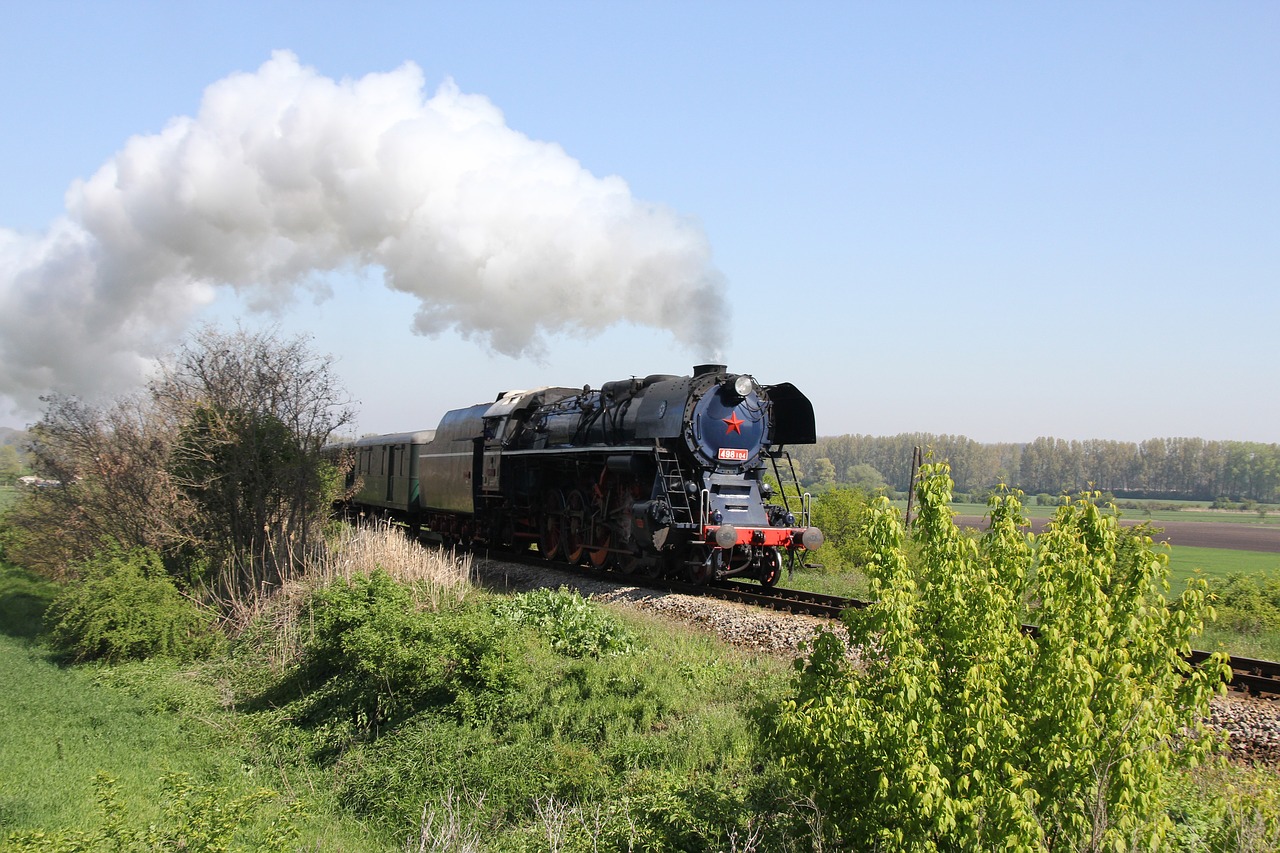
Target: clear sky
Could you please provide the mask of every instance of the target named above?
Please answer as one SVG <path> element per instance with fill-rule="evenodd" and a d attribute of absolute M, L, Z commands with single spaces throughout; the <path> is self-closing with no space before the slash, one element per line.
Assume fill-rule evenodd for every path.
<path fill-rule="evenodd" d="M 2 2 L 0 21 L 0 424 L 24 426 L 40 392 L 103 389 L 202 320 L 311 333 L 359 403 L 361 433 L 431 428 L 443 412 L 525 386 L 593 384 L 637 374 L 683 373 L 712 354 L 767 383 L 793 382 L 813 399 L 820 434 L 934 432 L 992 441 L 1180 436 L 1280 442 L 1280 3 L 909 3 L 595 2 L 567 3 Z"/>

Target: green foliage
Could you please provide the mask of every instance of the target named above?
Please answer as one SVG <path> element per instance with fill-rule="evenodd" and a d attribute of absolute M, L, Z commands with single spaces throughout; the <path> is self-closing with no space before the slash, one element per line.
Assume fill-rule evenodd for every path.
<path fill-rule="evenodd" d="M 24 475 L 25 467 L 17 450 L 14 446 L 8 444 L 0 445 L 0 486 L 12 487 L 20 476 Z"/>
<path fill-rule="evenodd" d="M 1270 577 L 1260 578 L 1238 573 L 1231 573 L 1224 582 L 1212 584 L 1211 589 L 1218 603 L 1217 609 L 1219 624 L 1244 634 L 1258 634 L 1280 632 L 1280 578 Z"/>
<path fill-rule="evenodd" d="M 817 495 L 812 502 L 812 523 L 822 530 L 826 540 L 817 555 L 829 572 L 865 567 L 871 556 L 870 546 L 866 534 L 868 520 L 869 500 L 865 492 L 843 487 L 836 487 Z"/>
<path fill-rule="evenodd" d="M 804 476 L 801 481 L 805 487 L 818 489 L 829 487 L 835 482 L 837 474 L 834 464 L 827 457 L 819 457 L 807 466 Z"/>
<path fill-rule="evenodd" d="M 188 661 L 214 650 L 221 639 L 212 617 L 178 591 L 166 573 L 159 555 L 147 549 L 123 550 L 111 549 L 81 566 L 81 578 L 70 582 L 45 613 L 52 647 L 67 658 L 76 661 L 99 660 L 114 662 L 162 655 Z"/>
<path fill-rule="evenodd" d="M 1276 784 L 1276 770 L 1271 767 L 1246 767 L 1228 765 L 1184 774 L 1173 780 L 1170 813 L 1176 824 L 1170 836 L 1170 848 L 1231 853 L 1264 853 L 1280 849 L 1280 788 Z"/>
<path fill-rule="evenodd" d="M 303 805 L 295 800 L 269 818 L 252 839 L 244 839 L 244 829 L 257 821 L 264 809 L 278 799 L 278 793 L 264 788 L 245 796 L 233 797 L 228 788 L 197 784 L 186 774 L 167 774 L 160 780 L 164 798 L 163 817 L 159 823 L 140 825 L 140 821 L 131 820 L 127 808 L 120 798 L 115 778 L 99 772 L 95 791 L 102 825 L 94 830 L 68 830 L 58 831 L 32 830 L 15 833 L 9 837 L 5 849 L 27 853 L 92 853 L 103 850 L 130 851 L 180 850 L 192 853 L 226 853 L 230 850 L 283 851 L 295 849 L 299 833 L 296 822 Z M 232 847 L 238 836 L 246 843 Z"/>
<path fill-rule="evenodd" d="M 536 829 L 552 802 L 589 822 L 572 828 L 573 843 L 558 849 L 590 850 L 593 833 L 604 849 L 711 850 L 751 812 L 731 816 L 727 803 L 762 788 L 743 709 L 776 684 L 773 666 L 729 660 L 706 638 L 680 630 L 648 631 L 643 642 L 634 624 L 563 591 L 492 599 L 479 596 L 461 609 L 441 614 L 413 614 L 407 595 L 376 575 L 326 588 L 300 622 L 314 625 L 314 648 L 304 652 L 299 679 L 285 681 L 263 701 L 252 701 L 263 741 L 279 756 L 299 755 L 331 766 L 335 797 L 359 816 L 402 835 L 423 821 L 423 803 L 447 802 L 454 793 L 476 799 L 467 825 L 486 827 L 492 850 L 546 850 L 546 837 Z M 485 714 L 466 710 L 477 696 L 492 696 L 492 682 L 441 688 L 443 665 L 430 662 L 443 646 L 481 645 L 497 631 L 507 652 L 501 673 L 518 673 L 502 690 L 500 706 Z M 387 665 L 380 671 L 361 671 L 357 658 L 388 660 L 387 643 L 405 647 L 407 656 L 426 663 L 419 669 Z M 373 700 L 386 710 L 387 722 L 371 732 L 366 723 Z M 342 650 L 321 638 L 343 636 Z M 619 638 L 625 638 L 629 653 L 618 654 Z M 352 725 L 353 708 L 365 727 Z M 454 656 L 455 671 L 468 665 Z"/>
<path fill-rule="evenodd" d="M 557 590 L 541 589 L 515 595 L 495 609 L 496 614 L 518 625 L 534 629 L 545 638 L 556 652 L 571 657 L 579 657 L 624 654 L 633 650 L 634 637 L 620 623 L 600 608 L 587 602 L 577 593 L 562 587 Z"/>
<path fill-rule="evenodd" d="M 357 729 L 372 733 L 423 708 L 432 707 L 467 721 L 485 720 L 501 712 L 522 678 L 518 648 L 509 630 L 486 614 L 475 610 L 437 613 L 417 612 L 409 590 L 396 582 L 383 570 L 331 584 L 313 595 L 308 607 L 312 633 L 303 648 L 298 674 L 315 689 L 308 716 L 313 722 L 333 718 L 335 711 L 346 716 Z"/>
<path fill-rule="evenodd" d="M 912 850 L 1015 849 L 1094 849 L 1157 846 L 1170 828 L 1163 781 L 1169 768 L 1205 761 L 1218 743 L 1205 727 L 1209 701 L 1230 672 L 1221 655 L 1194 670 L 1181 659 L 1210 613 L 1204 582 L 1192 582 L 1177 600 L 1167 599 L 1167 555 L 1154 549 L 1146 531 L 1120 527 L 1116 518 L 1085 499 L 1060 508 L 1050 527 L 1035 540 L 1022 533 L 1026 524 L 1016 492 L 990 501 L 990 530 L 977 540 L 958 531 L 949 508 L 952 484 L 947 465 L 925 465 L 918 491 L 921 512 L 911 532 L 919 557 L 909 566 L 897 511 L 881 498 L 871 508 L 873 607 L 849 618 L 849 635 L 864 649 L 864 670 L 850 665 L 843 640 L 830 631 L 818 636 L 764 737 L 803 796 L 811 794 L 830 825 L 855 847 Z M 1034 637 L 1020 629 L 1027 601 L 1040 632 Z"/>
<path fill-rule="evenodd" d="M 232 568 L 231 576 L 220 578 L 224 593 L 251 592 L 264 580 L 275 582 L 288 571 L 288 543 L 302 545 L 311 525 L 317 528 L 332 505 L 333 468 L 282 420 L 272 412 L 210 404 L 196 406 L 178 434 L 168 469 L 191 511 L 183 519 L 188 535 L 214 557 L 210 566 L 223 571 Z"/>

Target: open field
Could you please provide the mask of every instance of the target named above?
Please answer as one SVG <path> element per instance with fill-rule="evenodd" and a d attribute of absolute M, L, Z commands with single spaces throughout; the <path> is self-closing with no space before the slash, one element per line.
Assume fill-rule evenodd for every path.
<path fill-rule="evenodd" d="M 1150 503 L 1162 506 L 1180 505 L 1182 509 L 1120 509 L 1122 520 L 1131 523 L 1148 522 L 1221 523 L 1280 528 L 1280 510 L 1273 506 L 1259 507 L 1267 512 L 1261 516 L 1258 511 L 1224 510 L 1214 510 L 1205 502 L 1192 502 L 1156 501 Z M 959 516 L 980 518 L 988 511 L 985 504 L 957 502 L 951 506 Z M 1025 502 L 1023 508 L 1029 519 L 1049 519 L 1055 514 L 1057 506 L 1041 506 Z M 905 501 L 896 501 L 899 508 L 905 508 Z"/>
<path fill-rule="evenodd" d="M 1172 550 L 1170 562 L 1172 578 L 1176 583 L 1197 573 L 1217 577 L 1225 577 L 1232 574 L 1250 575 L 1260 580 L 1265 577 L 1280 577 L 1280 555 L 1273 552 L 1260 552 L 1213 548 L 1202 548 L 1179 545 Z"/>
<path fill-rule="evenodd" d="M 1183 548 L 1225 549 L 1280 554 L 1280 527 L 1269 525 L 1257 525 L 1237 523 L 1214 523 L 1175 521 L 1165 522 L 1152 522 L 1163 531 L 1156 537 L 1158 541 L 1166 541 L 1176 549 Z M 976 515 L 959 515 L 955 520 L 961 526 L 979 528 L 985 526 L 984 517 Z M 1030 518 L 1032 532 L 1040 532 L 1048 524 L 1049 516 Z M 1122 524 L 1133 525 L 1144 523 L 1149 519 L 1131 519 L 1122 516 Z"/>

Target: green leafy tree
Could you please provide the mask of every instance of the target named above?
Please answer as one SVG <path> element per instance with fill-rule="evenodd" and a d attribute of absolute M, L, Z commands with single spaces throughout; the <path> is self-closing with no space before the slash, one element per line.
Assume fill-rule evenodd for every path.
<path fill-rule="evenodd" d="M 807 468 L 806 475 L 802 482 L 807 487 L 817 489 L 829 488 L 836 480 L 836 468 L 830 459 L 822 457 L 814 460 Z"/>
<path fill-rule="evenodd" d="M 844 478 L 845 483 L 854 488 L 869 494 L 874 493 L 886 487 L 887 483 L 883 475 L 871 465 L 865 463 L 861 463 L 851 467 L 847 472 Z"/>
<path fill-rule="evenodd" d="M 904 552 L 905 534 L 896 511 L 882 498 L 871 506 L 872 583 L 877 603 L 848 620 L 851 639 L 862 648 L 863 665 L 851 665 L 844 640 L 830 632 L 818 636 L 764 737 L 803 796 L 812 796 L 831 826 L 856 849 L 917 850 L 1094 850 L 1157 847 L 1172 824 L 1163 808 L 1166 770 L 1206 760 L 1219 743 L 1204 725 L 1211 697 L 1221 690 L 1230 670 L 1221 654 L 1195 669 L 1182 660 L 1208 613 L 1204 583 L 1193 581 L 1177 599 L 1168 598 L 1167 560 L 1143 529 L 1121 528 L 1115 515 L 1084 499 L 1060 508 L 1050 527 L 1036 539 L 1028 537 L 1017 492 L 990 500 L 990 528 L 979 540 L 963 536 L 952 520 L 949 467 L 924 465 L 918 491 L 921 512 L 911 532 L 919 555 L 910 566 Z M 1033 635 L 1022 629 L 1026 601 L 1040 629 Z"/>

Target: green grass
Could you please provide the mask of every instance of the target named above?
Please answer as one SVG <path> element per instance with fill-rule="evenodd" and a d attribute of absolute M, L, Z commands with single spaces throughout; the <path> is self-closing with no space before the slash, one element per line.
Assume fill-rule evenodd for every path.
<path fill-rule="evenodd" d="M 95 823 L 94 778 L 100 770 L 117 779 L 127 799 L 135 805 L 140 822 L 155 821 L 158 803 L 149 800 L 149 791 L 166 772 L 185 772 L 205 781 L 239 773 L 214 751 L 193 744 L 175 716 L 156 712 L 143 701 L 101 684 L 95 668 L 60 669 L 49 662 L 40 648 L 15 637 L 0 636 L 0 683 L 7 685 L 0 709 L 0 826 L 5 831 L 41 827 L 85 827 Z"/>
<path fill-rule="evenodd" d="M 91 829 L 101 822 L 94 805 L 94 777 L 103 770 L 117 779 L 127 824 L 138 827 L 171 819 L 162 812 L 160 777 L 171 770 L 189 774 L 203 790 L 223 790 L 233 799 L 264 785 L 306 802 L 300 837 L 289 850 L 376 851 L 416 849 L 420 818 L 427 807 L 438 829 L 424 849 L 548 850 L 551 826 L 538 809 L 557 807 L 565 842 L 556 849 L 729 849 L 728 829 L 754 816 L 772 832 L 761 849 L 807 849 L 802 829 L 787 821 L 763 784 L 771 772 L 751 751 L 752 712 L 783 688 L 788 662 L 729 649 L 708 635 L 650 613 L 621 609 L 607 611 L 636 638 L 631 654 L 575 658 L 556 653 L 545 637 L 529 633 L 516 664 L 529 673 L 511 714 L 498 721 L 461 725 L 448 708 L 428 707 L 384 731 L 350 740 L 338 751 L 318 758 L 309 747 L 342 728 L 340 719 L 304 719 L 302 695 L 278 688 L 291 682 L 266 634 L 252 634 L 227 657 L 187 668 L 159 660 L 126 665 L 58 667 L 37 640 L 41 613 L 57 588 L 0 562 L 0 843 L 14 831 Z M 477 847 L 439 845 L 439 833 L 452 814 L 463 826 L 453 838 L 480 833 Z M 539 802 L 519 801 L 531 791 L 542 792 Z M 243 849 L 263 849 L 251 833 Z M 246 702 L 268 694 L 274 701 Z"/>
<path fill-rule="evenodd" d="M 44 609 L 56 591 L 53 585 L 6 565 L 0 575 L 0 684 L 6 685 L 0 701 L 0 828 L 7 830 L 37 826 L 84 826 L 94 822 L 93 793 L 94 777 L 100 770 L 118 778 L 131 797 L 139 800 L 148 783 L 168 771 L 192 772 L 202 777 L 221 772 L 213 753 L 190 749 L 188 736 L 172 716 L 152 713 L 144 703 L 101 684 L 101 671 L 91 668 L 60 668 L 50 662 L 43 647 L 34 642 Z M 143 816 L 152 816 L 153 809 L 143 806 Z"/>
<path fill-rule="evenodd" d="M 282 793 L 279 804 L 306 790 L 290 787 L 290 781 L 308 786 L 306 773 L 287 779 L 275 767 L 258 764 L 254 744 L 238 724 L 236 716 L 222 706 L 219 686 L 202 678 L 199 672 L 158 660 L 111 668 L 94 665 L 60 667 L 37 640 L 42 612 L 57 591 L 55 585 L 0 562 L 0 790 L 0 843 L 14 832 L 88 830 L 100 826 L 101 816 L 95 802 L 95 779 L 102 772 L 115 779 L 127 824 L 139 829 L 164 822 L 161 778 L 170 773 L 186 774 L 199 789 L 224 789 L 230 796 L 244 796 L 265 785 Z M 359 822 L 336 822 L 321 799 L 301 821 L 302 839 L 314 849 L 358 851 L 388 849 L 365 841 Z"/>
<path fill-rule="evenodd" d="M 1223 579 L 1232 574 L 1252 575 L 1260 579 L 1268 577 L 1280 577 L 1280 554 L 1275 553 L 1175 546 L 1170 549 L 1171 580 L 1179 590 L 1186 578 L 1197 576 L 1207 577 L 1212 584 L 1214 579 Z"/>
<path fill-rule="evenodd" d="M 1251 575 L 1257 578 L 1280 577 L 1280 554 L 1272 553 L 1178 546 L 1170 549 L 1170 582 L 1175 591 L 1180 590 L 1191 577 L 1205 577 L 1212 583 L 1233 574 Z M 799 571 L 789 577 L 784 574 L 778 585 L 827 594 L 866 598 L 868 588 L 866 575 L 856 570 L 845 572 Z"/>
<path fill-rule="evenodd" d="M 19 493 L 15 487 L 9 486 L 0 486 L 0 514 L 16 501 Z"/>
<path fill-rule="evenodd" d="M 56 592 L 56 586 L 0 563 L 0 685 L 0 850 L 12 833 L 84 830 L 104 825 L 95 802 L 95 778 L 102 772 L 115 778 L 128 826 L 167 821 L 161 778 L 172 772 L 187 774 L 200 791 L 226 791 L 224 799 L 242 797 L 263 785 L 282 793 L 271 807 L 276 814 L 296 795 L 307 804 L 296 849 L 352 851 L 403 850 L 406 836 L 416 838 L 425 806 L 441 821 L 451 797 L 465 809 L 470 826 L 484 826 L 487 850 L 541 850 L 547 842 L 538 803 L 568 808 L 579 836 L 608 815 L 612 840 L 625 849 L 633 832 L 647 833 L 647 849 L 720 849 L 735 823 L 754 813 L 743 799 L 763 789 L 753 750 L 751 713 L 785 683 L 788 661 L 740 653 L 705 634 L 654 615 L 623 609 L 610 613 L 636 640 L 632 652 L 615 656 L 565 657 L 537 632 L 521 628 L 520 656 L 508 662 L 526 675 L 509 711 L 497 719 L 459 720 L 451 708 L 431 705 L 370 735 L 351 728 L 343 713 L 316 712 L 278 657 L 281 646 L 260 633 L 232 648 L 230 656 L 189 666 L 158 660 L 109 667 L 98 665 L 57 666 L 38 639 L 42 612 Z M 477 591 L 465 606 L 484 609 L 492 599 Z"/>
<path fill-rule="evenodd" d="M 542 630 L 519 629 L 516 654 L 504 643 L 502 657 L 489 657 L 480 678 L 504 691 L 515 684 L 515 695 L 474 692 L 483 705 L 461 695 L 453 701 L 423 693 L 412 708 L 385 722 L 375 734 L 352 727 L 350 715 L 340 708 L 321 706 L 309 699 L 348 679 L 342 672 L 286 692 L 275 688 L 242 697 L 241 705 L 271 751 L 288 761 L 301 760 L 314 766 L 333 764 L 338 798 L 357 816 L 401 838 L 416 831 L 425 806 L 434 808 L 460 792 L 485 792 L 483 804 L 471 803 L 472 820 L 488 825 L 494 850 L 546 849 L 528 844 L 541 833 L 538 803 L 578 804 L 609 820 L 606 847 L 626 849 L 636 833 L 661 838 L 650 849 L 679 849 L 694 836 L 715 845 L 743 815 L 712 805 L 760 788 L 753 763 L 750 713 L 785 681 L 788 662 L 768 657 L 758 659 L 726 647 L 709 636 L 645 613 L 606 610 L 635 639 L 631 650 L 623 654 L 577 655 L 560 653 Z M 460 612 L 461 618 L 489 622 L 496 597 L 475 591 Z M 674 804 L 703 797 L 703 811 L 684 803 L 676 816 L 665 811 Z M 409 682 L 389 683 L 385 686 L 402 697 L 413 689 Z M 243 668 L 256 668 L 251 649 L 244 649 Z M 485 711 L 495 697 L 502 705 L 499 714 Z M 367 622 L 361 631 L 378 632 L 380 620 Z M 245 681 L 260 685 L 271 680 L 256 676 Z"/>

